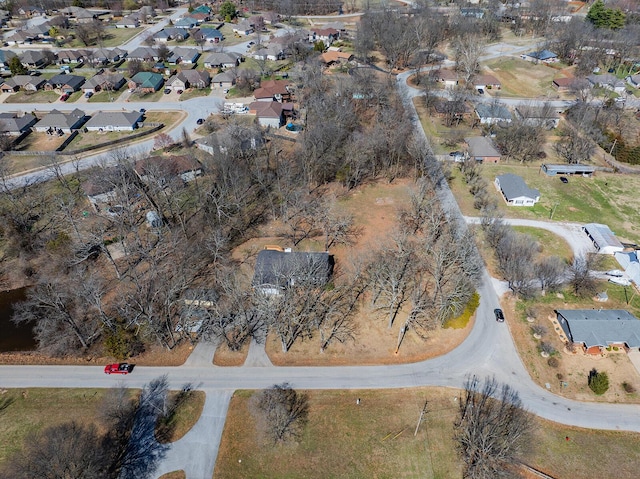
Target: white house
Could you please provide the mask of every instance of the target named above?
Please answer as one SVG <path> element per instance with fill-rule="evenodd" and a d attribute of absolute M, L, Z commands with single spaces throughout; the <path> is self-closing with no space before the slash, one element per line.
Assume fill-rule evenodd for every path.
<path fill-rule="evenodd" d="M 143 113 L 137 112 L 113 111 L 115 112 L 98 112 L 86 123 L 85 128 L 89 131 L 133 131 L 138 127 L 138 123 L 142 121 Z"/>
<path fill-rule="evenodd" d="M 536 189 L 532 189 L 527 186 L 522 177 L 512 174 L 504 174 L 496 177 L 495 184 L 497 190 L 501 192 L 508 205 L 515 206 L 532 206 L 540 200 L 540 192 Z"/>

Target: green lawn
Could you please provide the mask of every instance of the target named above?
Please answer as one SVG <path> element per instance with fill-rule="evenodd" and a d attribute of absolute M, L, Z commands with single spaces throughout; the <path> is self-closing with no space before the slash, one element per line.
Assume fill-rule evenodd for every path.
<path fill-rule="evenodd" d="M 549 94 L 558 95 L 551 85 L 553 80 L 559 73 L 559 65 L 555 68 L 541 63 L 535 64 L 519 58 L 505 57 L 488 63 L 487 66 L 491 69 L 490 73 L 497 77 L 501 81 L 502 85 L 499 95 L 504 96 L 532 97 Z"/>
<path fill-rule="evenodd" d="M 158 101 L 162 98 L 163 94 L 163 88 L 159 89 L 161 90 L 151 93 L 139 93 L 135 92 L 130 95 L 130 101 L 140 101 L 151 102 Z"/>
<path fill-rule="evenodd" d="M 548 256 L 553 255 L 558 256 L 568 261 L 571 261 L 573 257 L 573 252 L 571 246 L 562 238 L 547 230 L 532 227 L 516 226 L 512 226 L 513 229 L 518 232 L 526 234 L 534 238 L 539 244 L 541 249 L 540 254 L 544 256 Z"/>
<path fill-rule="evenodd" d="M 208 88 L 192 88 L 185 91 L 183 93 L 179 98 L 179 101 L 184 101 L 192 98 L 199 97 L 203 97 L 208 96 L 211 92 L 211 88 L 207 87 Z"/>
<path fill-rule="evenodd" d="M 490 185 L 489 192 L 496 200 L 501 211 L 506 217 L 548 220 L 554 207 L 553 220 L 583 223 L 596 222 L 606 223 L 622 240 L 640 243 L 640 177 L 599 172 L 592 178 L 570 177 L 568 184 L 564 184 L 556 177 L 550 177 L 541 172 L 539 163 L 529 165 L 509 164 L 482 164 L 482 175 Z M 493 182 L 496 176 L 505 173 L 513 173 L 523 177 L 529 187 L 538 189 L 541 194 L 540 201 L 533 207 L 520 208 L 507 206 L 493 186 Z M 455 166 L 452 170 L 456 178 L 451 184 L 454 193 L 459 200 L 464 214 L 474 216 L 479 214 L 472 206 L 472 201 L 465 185 L 460 180 L 460 173 Z"/>
<path fill-rule="evenodd" d="M 117 99 L 124 90 L 126 86 L 118 90 L 113 92 L 103 91 L 96 93 L 90 98 L 89 97 L 88 102 L 93 103 L 101 102 L 108 103 Z"/>
<path fill-rule="evenodd" d="M 19 91 L 12 94 L 6 99 L 4 103 L 52 103 L 58 99 L 61 95 L 56 92 L 52 91 L 41 91 L 33 92 Z"/>

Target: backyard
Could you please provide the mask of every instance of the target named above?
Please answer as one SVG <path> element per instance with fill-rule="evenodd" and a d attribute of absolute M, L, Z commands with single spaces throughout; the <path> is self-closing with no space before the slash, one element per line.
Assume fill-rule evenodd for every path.
<path fill-rule="evenodd" d="M 558 76 L 562 76 L 563 68 L 559 63 L 552 66 L 541 63 L 537 64 L 518 58 L 512 57 L 504 57 L 499 59 L 491 61 L 485 65 L 486 72 L 493 75 L 501 81 L 503 87 L 499 90 L 491 90 L 491 94 L 495 96 L 504 96 L 529 97 L 533 98 L 542 96 L 557 97 L 559 93 L 552 86 L 552 80 Z"/>

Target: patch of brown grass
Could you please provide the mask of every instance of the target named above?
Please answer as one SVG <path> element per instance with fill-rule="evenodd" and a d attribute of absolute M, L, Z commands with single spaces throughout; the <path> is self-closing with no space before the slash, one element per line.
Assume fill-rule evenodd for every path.
<path fill-rule="evenodd" d="M 158 478 L 161 479 L 186 479 L 186 473 L 182 470 L 178 470 L 180 471 L 175 471 L 168 473 L 164 474 Z"/>
<path fill-rule="evenodd" d="M 217 366 L 224 366 L 231 367 L 242 366 L 246 360 L 249 349 L 249 341 L 238 351 L 232 351 L 224 344 L 220 344 L 216 349 L 213 360 L 213 364 Z"/>
<path fill-rule="evenodd" d="M 203 391 L 190 391 L 188 395 L 168 419 L 164 421 L 160 421 L 161 424 L 156 428 L 156 434 L 159 442 L 164 443 L 169 443 L 177 441 L 190 431 L 200 418 L 205 402 L 206 396 Z M 173 403 L 181 393 L 180 391 L 170 391 L 168 399 L 169 403 Z"/>

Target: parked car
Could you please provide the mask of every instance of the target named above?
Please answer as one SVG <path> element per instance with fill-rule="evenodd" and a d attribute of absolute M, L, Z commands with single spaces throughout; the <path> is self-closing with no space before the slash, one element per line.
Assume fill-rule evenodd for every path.
<path fill-rule="evenodd" d="M 164 90 L 164 94 L 169 94 L 171 93 L 171 89 L 169 88 L 165 88 Z"/>
<path fill-rule="evenodd" d="M 567 177 L 561 176 L 560 179 L 561 182 L 565 184 L 567 184 L 569 182 Z"/>
<path fill-rule="evenodd" d="M 478 93 L 482 95 L 484 94 L 484 89 L 480 88 L 478 88 Z"/>
<path fill-rule="evenodd" d="M 89 98 L 93 96 L 93 92 L 89 91 L 87 92 L 86 92 L 84 96 L 85 98 Z"/>
<path fill-rule="evenodd" d="M 60 98 L 60 101 L 65 101 L 69 98 L 69 94 L 65 94 L 67 93 L 63 94 Z"/>
<path fill-rule="evenodd" d="M 177 92 L 180 96 L 183 92 L 183 90 L 177 90 Z"/>
<path fill-rule="evenodd" d="M 200 117 L 197 121 L 197 125 L 201 125 L 203 124 L 205 120 L 201 118 Z"/>
<path fill-rule="evenodd" d="M 146 113 L 146 109 L 144 108 L 142 108 L 138 111 L 141 113 Z"/>
<path fill-rule="evenodd" d="M 494 310 L 494 314 L 497 322 L 504 322 L 505 318 L 502 310 L 498 308 Z"/>
<path fill-rule="evenodd" d="M 112 363 L 114 364 L 109 364 L 105 366 L 104 370 L 105 374 L 122 374 L 126 375 L 133 371 L 134 365 L 127 363 Z"/>

